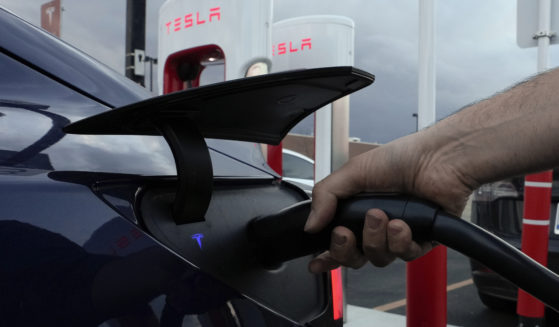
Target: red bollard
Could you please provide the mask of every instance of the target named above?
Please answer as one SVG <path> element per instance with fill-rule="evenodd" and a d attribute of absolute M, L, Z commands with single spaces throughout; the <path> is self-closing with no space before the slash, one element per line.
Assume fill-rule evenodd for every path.
<path fill-rule="evenodd" d="M 283 147 L 281 142 L 280 144 L 276 146 L 268 145 L 267 148 L 267 162 L 270 167 L 277 173 L 280 175 L 283 175 L 282 167 L 282 151 Z"/>
<path fill-rule="evenodd" d="M 407 322 L 407 327 L 441 327 L 446 326 L 447 318 L 447 295 L 446 291 L 447 277 L 447 252 L 446 247 L 439 245 L 424 256 L 408 263 L 407 266 L 407 282 L 406 286 L 407 298 L 407 306 L 406 310 Z"/>
<path fill-rule="evenodd" d="M 549 226 L 553 172 L 547 171 L 541 173 L 529 175 L 525 177 L 524 205 L 522 239 L 521 247 L 523 252 L 543 265 L 547 265 L 549 234 Z M 544 325 L 545 308 L 544 304 L 519 288 L 517 307 L 517 311 L 520 325 L 526 327 Z"/>
<path fill-rule="evenodd" d="M 342 275 L 342 269 L 343 268 L 339 267 L 330 271 L 331 279 L 332 290 L 333 308 L 333 319 L 335 320 L 344 319 L 344 295 Z"/>

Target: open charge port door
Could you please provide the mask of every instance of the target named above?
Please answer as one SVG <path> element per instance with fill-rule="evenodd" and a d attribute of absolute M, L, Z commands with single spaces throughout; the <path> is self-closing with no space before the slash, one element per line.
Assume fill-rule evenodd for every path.
<path fill-rule="evenodd" d="M 205 221 L 178 225 L 173 220 L 171 207 L 175 200 L 176 186 L 172 185 L 150 186 L 141 195 L 139 205 L 140 219 L 152 235 L 191 264 L 221 280 L 232 287 L 239 290 L 247 297 L 293 321 L 303 325 L 331 312 L 328 301 L 330 292 L 327 274 L 314 275 L 308 272 L 308 264 L 312 257 L 308 255 L 272 266 L 263 265 L 256 256 L 257 250 L 247 237 L 247 226 L 254 217 L 270 215 L 294 204 L 308 199 L 306 194 L 297 188 L 271 179 L 255 180 L 217 180 L 214 184 L 212 198 L 205 217 Z"/>
<path fill-rule="evenodd" d="M 171 149 L 177 169 L 177 183 L 162 184 L 152 183 L 143 188 L 136 202 L 135 211 L 143 224 L 153 236 L 186 261 L 219 279 L 254 301 L 297 324 L 326 325 L 341 325 L 341 320 L 333 321 L 328 274 L 315 275 L 308 272 L 307 267 L 313 252 L 286 261 L 273 264 L 264 264 L 257 258 L 258 246 L 250 242 L 247 233 L 249 222 L 260 216 L 268 216 L 308 198 L 304 192 L 285 183 L 279 183 L 272 177 L 264 179 L 214 178 L 211 159 L 205 139 L 212 138 L 271 144 L 278 144 L 294 125 L 323 106 L 369 85 L 374 82 L 374 76 L 353 67 L 329 67 L 265 75 L 224 82 L 160 96 L 101 113 L 73 123 L 64 128 L 65 133 L 95 135 L 163 135 Z"/>

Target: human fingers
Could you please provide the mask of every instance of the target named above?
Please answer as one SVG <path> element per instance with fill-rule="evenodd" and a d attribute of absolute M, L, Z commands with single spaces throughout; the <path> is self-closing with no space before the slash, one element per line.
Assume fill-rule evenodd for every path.
<path fill-rule="evenodd" d="M 330 255 L 336 262 L 342 265 L 356 269 L 361 267 L 366 263 L 367 259 L 356 245 L 356 239 L 354 234 L 346 227 L 339 226 L 333 229 L 331 236 Z"/>
<path fill-rule="evenodd" d="M 428 242 L 420 244 L 412 240 L 412 232 L 409 226 L 404 221 L 396 219 L 389 222 L 387 226 L 387 243 L 389 252 L 405 261 L 410 261 L 420 257 L 432 249 L 432 244 Z"/>
<path fill-rule="evenodd" d="M 353 233 L 348 229 L 339 225 L 332 232 L 330 250 L 321 254 L 312 260 L 309 265 L 309 270 L 314 273 L 318 273 L 328 271 L 343 265 L 357 269 L 363 266 L 367 260 L 356 246 L 356 239 Z"/>
<path fill-rule="evenodd" d="M 387 227 L 389 220 L 387 215 L 382 211 L 378 209 L 371 209 L 367 211 L 365 218 L 365 222 L 363 230 L 363 251 L 367 259 L 374 265 L 378 267 L 383 267 L 394 261 L 396 257 L 389 249 L 387 239 Z"/>
<path fill-rule="evenodd" d="M 331 221 L 335 213 L 338 199 L 346 198 L 352 195 L 360 192 L 364 190 L 362 180 L 358 177 L 360 173 L 355 160 L 351 160 L 339 170 L 335 172 L 314 186 L 312 198 L 311 210 L 304 229 L 306 232 L 313 233 L 320 231 L 323 228 Z"/>
<path fill-rule="evenodd" d="M 328 271 L 336 268 L 341 265 L 333 258 L 331 256 L 329 250 L 321 254 L 313 259 L 309 264 L 308 268 L 311 273 L 320 273 Z"/>

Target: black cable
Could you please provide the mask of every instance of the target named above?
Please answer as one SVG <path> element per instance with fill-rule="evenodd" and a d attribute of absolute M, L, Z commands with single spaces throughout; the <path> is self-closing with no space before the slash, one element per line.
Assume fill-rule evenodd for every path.
<path fill-rule="evenodd" d="M 463 254 L 480 262 L 503 277 L 551 307 L 559 309 L 559 276 L 523 253 L 503 240 L 481 228 L 462 219 L 440 211 L 434 222 L 431 234 L 433 240 L 437 241 Z"/>
<path fill-rule="evenodd" d="M 248 227 L 247 236 L 254 244 L 254 249 L 263 265 L 276 269 L 282 262 L 295 258 L 323 251 L 329 249 L 332 230 L 337 226 L 344 226 L 350 229 L 356 237 L 357 246 L 361 249 L 365 213 L 372 208 L 382 209 L 392 219 L 402 219 L 410 226 L 414 240 L 418 242 L 437 241 L 471 258 L 475 259 L 543 302 L 559 311 L 559 276 L 496 236 L 475 225 L 439 210 L 438 206 L 425 201 L 407 196 L 380 194 L 362 194 L 340 201 L 333 221 L 319 233 L 313 234 L 305 233 L 303 229 L 310 210 L 311 201 L 304 201 L 273 214 L 253 219 Z"/>

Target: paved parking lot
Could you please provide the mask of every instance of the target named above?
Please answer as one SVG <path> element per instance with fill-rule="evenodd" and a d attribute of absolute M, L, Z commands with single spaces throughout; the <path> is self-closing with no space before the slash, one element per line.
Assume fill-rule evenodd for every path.
<path fill-rule="evenodd" d="M 471 281 L 468 259 L 456 251 L 448 249 L 448 280 L 449 290 L 447 294 L 447 322 L 451 325 L 469 327 L 517 326 L 517 318 L 514 312 L 501 312 L 488 309 L 482 304 L 477 295 L 477 291 Z M 358 270 L 348 270 L 348 277 L 347 298 L 348 304 L 366 308 L 374 308 L 382 310 L 388 313 L 405 316 L 405 263 L 399 260 L 386 268 L 378 268 L 368 265 Z M 550 313 L 548 317 L 548 326 L 554 326 L 559 325 L 559 320 L 557 316 Z M 403 318 L 401 321 L 390 325 L 399 326 L 406 326 Z M 374 321 L 369 324 L 374 327 Z"/>

